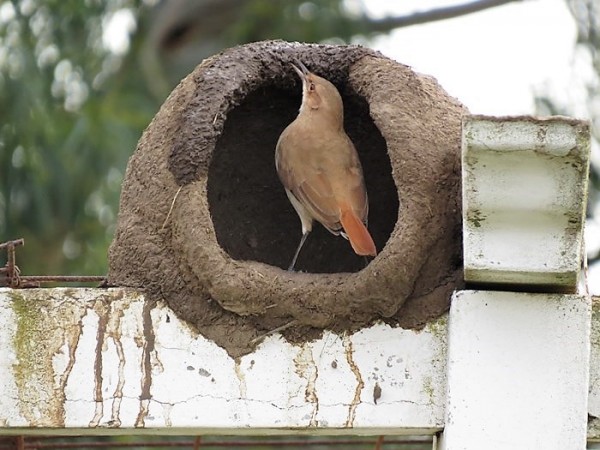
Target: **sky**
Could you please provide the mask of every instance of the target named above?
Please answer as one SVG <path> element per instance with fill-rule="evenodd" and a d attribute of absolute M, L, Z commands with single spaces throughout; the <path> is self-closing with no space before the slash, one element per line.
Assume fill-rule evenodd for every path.
<path fill-rule="evenodd" d="M 576 26 L 564 0 L 535 0 L 513 3 L 457 18 L 399 29 L 388 36 L 382 37 L 371 43 L 374 48 L 419 72 L 434 76 L 449 94 L 459 99 L 472 113 L 497 115 L 534 113 L 533 88 L 540 90 L 547 87 L 563 101 L 576 102 L 578 92 L 567 92 L 574 73 L 574 51 L 576 35 Z M 407 14 L 411 10 L 398 10 L 398 4 L 411 5 L 419 4 L 421 10 L 463 2 L 455 0 L 451 1 L 391 2 L 383 0 L 370 0 L 365 2 L 369 12 L 376 16 Z"/>

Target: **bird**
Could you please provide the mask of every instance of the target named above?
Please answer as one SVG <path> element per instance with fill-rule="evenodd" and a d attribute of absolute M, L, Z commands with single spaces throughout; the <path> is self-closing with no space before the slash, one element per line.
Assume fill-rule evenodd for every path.
<path fill-rule="evenodd" d="M 275 162 L 277 173 L 289 200 L 301 220 L 302 236 L 288 270 L 293 272 L 297 258 L 316 219 L 330 232 L 348 239 L 355 254 L 366 256 L 376 256 L 377 252 L 374 242 L 367 228 L 367 220 L 369 207 L 362 167 L 355 147 L 344 129 L 343 122 L 344 113 L 342 99 L 336 87 L 329 81 L 309 71 L 301 61 L 295 59 L 291 65 L 302 81 L 302 102 L 296 119 L 287 126 L 281 134 L 276 145 Z"/>

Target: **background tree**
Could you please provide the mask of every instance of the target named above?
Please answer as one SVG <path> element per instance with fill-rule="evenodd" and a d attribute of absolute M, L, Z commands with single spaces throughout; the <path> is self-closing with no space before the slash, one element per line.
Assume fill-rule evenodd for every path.
<path fill-rule="evenodd" d="M 404 16 L 375 19 L 368 16 L 360 1 L 324 0 L 317 1 L 283 0 L 167 0 L 157 3 L 150 0 L 111 0 L 82 2 L 78 0 L 0 0 L 0 179 L 0 241 L 24 236 L 27 245 L 18 254 L 23 273 L 102 274 L 107 270 L 106 251 L 112 237 L 118 206 L 119 191 L 127 160 L 133 151 L 140 135 L 172 88 L 204 58 L 232 45 L 257 40 L 278 38 L 294 41 L 341 43 L 356 41 L 367 42 L 374 36 L 400 27 L 467 14 L 516 0 L 477 0 Z M 572 0 L 571 5 L 580 27 L 580 43 L 595 48 L 595 66 L 598 71 L 598 25 L 591 1 Z M 112 26 L 129 32 L 119 38 L 106 39 Z"/>
<path fill-rule="evenodd" d="M 103 273 L 106 269 L 106 248 L 111 239 L 124 167 L 143 127 L 147 124 L 156 108 L 156 101 L 138 86 L 131 90 L 134 81 L 129 75 L 122 55 L 115 53 L 102 44 L 103 24 L 124 5 L 139 12 L 141 5 L 137 2 L 84 2 L 69 0 L 38 3 L 33 1 L 5 2 L 0 5 L 0 174 L 0 236 L 7 238 L 25 237 L 26 245 L 20 257 L 22 269 L 28 272 L 59 273 Z"/>

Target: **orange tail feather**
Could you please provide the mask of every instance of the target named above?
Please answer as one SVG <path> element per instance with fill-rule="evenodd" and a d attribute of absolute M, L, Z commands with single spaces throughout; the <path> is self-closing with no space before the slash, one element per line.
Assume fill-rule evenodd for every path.
<path fill-rule="evenodd" d="M 363 223 L 351 209 L 342 211 L 340 220 L 346 234 L 354 251 L 359 255 L 363 255 L 376 256 L 377 252 L 374 242 L 366 227 Z"/>

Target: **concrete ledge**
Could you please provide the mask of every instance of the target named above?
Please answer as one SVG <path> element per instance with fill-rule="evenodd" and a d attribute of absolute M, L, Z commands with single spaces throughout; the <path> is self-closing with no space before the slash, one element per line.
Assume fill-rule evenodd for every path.
<path fill-rule="evenodd" d="M 0 433 L 139 433 L 145 430 L 154 433 L 216 433 L 242 434 L 306 432 L 310 433 L 431 434 L 443 427 L 445 384 L 445 318 L 439 319 L 420 332 L 391 328 L 386 325 L 377 325 L 348 336 L 326 333 L 320 340 L 302 345 L 292 345 L 275 336 L 267 338 L 253 354 L 234 361 L 219 347 L 196 334 L 164 305 L 147 303 L 141 294 L 125 289 L 56 289 L 0 290 Z"/>
<path fill-rule="evenodd" d="M 0 290 L 0 434 L 121 434 L 125 433 L 182 434 L 271 434 L 276 433 L 347 434 L 433 434 L 445 427 L 446 371 L 455 379 L 466 362 L 450 350 L 450 364 L 447 368 L 447 316 L 418 331 L 395 329 L 381 324 L 345 337 L 327 333 L 319 340 L 303 345 L 290 345 L 277 336 L 268 337 L 254 353 L 233 361 L 222 349 L 196 334 L 163 304 L 153 305 L 137 292 L 124 289 L 56 289 Z M 561 366 L 556 379 L 564 381 L 564 387 L 553 391 L 547 383 L 550 369 L 562 358 L 583 358 L 587 347 L 582 319 L 588 307 L 582 297 L 550 294 L 483 293 L 506 308 L 503 314 L 492 313 L 465 300 L 475 291 L 462 291 L 453 305 L 452 327 L 473 341 L 464 347 L 481 373 L 494 369 L 488 363 L 498 351 L 496 362 L 507 372 L 511 356 L 516 358 L 526 350 L 539 359 L 549 347 L 553 353 L 552 359 L 534 366 L 529 378 L 518 375 L 519 386 L 536 386 L 534 378 L 538 376 L 541 389 L 555 399 L 568 392 L 572 409 L 580 408 L 583 395 L 575 395 L 582 382 L 579 376 L 572 377 L 573 365 Z M 590 379 L 588 439 L 600 439 L 596 417 L 600 416 L 600 306 L 595 304 L 592 317 Z M 500 334 L 485 351 L 473 343 L 485 333 L 510 333 L 516 327 L 528 333 L 524 341 L 507 340 Z M 508 373 L 495 373 L 495 390 L 481 393 L 498 397 L 498 386 L 509 386 Z M 461 380 L 473 395 L 483 388 L 467 381 L 477 374 L 468 371 Z M 451 391 L 449 415 L 455 422 L 461 418 L 456 409 L 456 390 Z M 475 322 L 464 323 L 465 311 L 475 315 Z M 492 415 L 500 405 L 489 403 Z M 540 307 L 535 319 L 526 317 Z M 586 426 L 584 417 L 578 426 Z"/>

